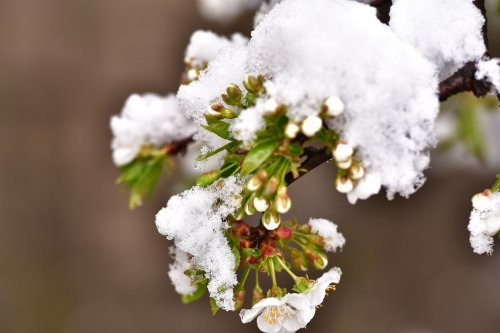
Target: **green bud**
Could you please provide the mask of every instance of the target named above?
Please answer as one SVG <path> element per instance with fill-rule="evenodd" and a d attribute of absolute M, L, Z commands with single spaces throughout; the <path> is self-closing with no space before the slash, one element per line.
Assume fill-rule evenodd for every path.
<path fill-rule="evenodd" d="M 238 289 L 234 291 L 235 305 L 235 310 L 238 310 L 242 308 L 244 304 L 245 298 L 245 290 L 243 289 Z"/>
<path fill-rule="evenodd" d="M 309 248 L 305 248 L 305 253 L 308 258 L 313 264 L 313 265 L 316 269 L 321 270 L 325 269 L 328 264 L 328 258 L 326 254 L 322 252 L 313 250 Z"/>
<path fill-rule="evenodd" d="M 268 181 L 264 189 L 264 193 L 263 191 L 264 196 L 269 197 L 273 196 L 275 194 L 278 189 L 279 185 L 279 181 L 277 177 L 276 176 L 272 176 Z"/>
<path fill-rule="evenodd" d="M 217 171 L 211 171 L 200 175 L 196 181 L 196 184 L 202 188 L 210 186 L 212 184 L 220 178 L 220 173 Z"/>
<path fill-rule="evenodd" d="M 281 288 L 276 286 L 276 287 L 271 288 L 267 293 L 267 297 L 272 297 L 279 298 L 283 297 L 286 293 L 286 290 L 285 290 Z"/>
<path fill-rule="evenodd" d="M 295 281 L 294 290 L 299 293 L 304 293 L 311 289 L 314 284 L 314 282 L 304 277 L 300 277 Z"/>
<path fill-rule="evenodd" d="M 292 266 L 296 269 L 302 271 L 307 271 L 308 267 L 307 260 L 302 252 L 295 248 L 291 248 L 293 249 L 290 252 L 290 257 Z"/>
<path fill-rule="evenodd" d="M 277 229 L 280 225 L 281 221 L 281 215 L 277 212 L 275 210 L 269 209 L 264 212 L 264 213 L 262 217 L 262 223 L 267 230 L 273 230 Z"/>
<path fill-rule="evenodd" d="M 254 201 L 254 196 L 252 195 L 246 202 L 244 206 L 244 210 L 245 214 L 249 216 L 254 215 L 257 211 L 253 203 Z"/>
<path fill-rule="evenodd" d="M 262 82 L 257 77 L 250 75 L 248 75 L 245 79 L 243 83 L 246 89 L 251 92 L 255 94 L 258 94 L 262 87 Z"/>
<path fill-rule="evenodd" d="M 238 85 L 237 85 L 233 83 L 226 89 L 227 95 L 234 101 L 238 101 L 240 100 L 242 96 L 242 92 Z"/>
<path fill-rule="evenodd" d="M 259 285 L 256 285 L 254 289 L 253 288 L 252 299 L 252 305 L 253 305 L 260 301 L 264 298 L 264 293 L 262 289 Z"/>
<path fill-rule="evenodd" d="M 220 112 L 223 118 L 229 119 L 233 119 L 237 117 L 238 117 L 238 113 L 231 109 L 225 108 L 220 111 Z"/>

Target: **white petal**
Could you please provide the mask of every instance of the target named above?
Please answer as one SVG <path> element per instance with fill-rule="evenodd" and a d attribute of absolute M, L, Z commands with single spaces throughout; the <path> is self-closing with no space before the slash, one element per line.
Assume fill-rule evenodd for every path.
<path fill-rule="evenodd" d="M 291 318 L 285 317 L 283 324 L 284 329 L 287 331 L 291 332 L 295 332 L 300 329 L 305 327 L 299 321 L 296 316 L 292 316 Z"/>
<path fill-rule="evenodd" d="M 300 323 L 304 326 L 301 327 L 304 327 L 311 321 L 315 314 L 316 310 L 316 308 L 314 307 L 310 307 L 309 309 L 301 311 L 298 313 L 297 314 L 297 318 Z"/>
<path fill-rule="evenodd" d="M 280 306 L 284 304 L 285 302 L 282 298 L 282 300 L 272 297 L 267 298 L 263 299 L 255 304 L 252 308 L 263 308 L 271 306 Z"/>
<path fill-rule="evenodd" d="M 286 300 L 286 304 L 287 304 L 293 307 L 298 310 L 303 310 L 307 309 L 311 306 L 307 297 L 303 294 L 297 294 L 293 293 L 295 294 L 288 294 L 282 299 Z"/>
<path fill-rule="evenodd" d="M 239 314 L 241 319 L 242 323 L 246 323 L 250 322 L 256 318 L 263 310 L 263 308 L 253 308 L 251 309 L 245 309 L 241 310 Z"/>

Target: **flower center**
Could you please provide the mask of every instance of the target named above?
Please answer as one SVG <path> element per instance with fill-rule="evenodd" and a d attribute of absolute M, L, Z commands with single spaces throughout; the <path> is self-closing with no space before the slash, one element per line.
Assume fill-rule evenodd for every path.
<path fill-rule="evenodd" d="M 273 306 L 268 309 L 268 310 L 264 317 L 265 321 L 269 324 L 274 325 L 278 322 L 279 319 L 283 317 L 288 317 L 290 320 L 292 317 L 291 309 L 284 307 Z"/>

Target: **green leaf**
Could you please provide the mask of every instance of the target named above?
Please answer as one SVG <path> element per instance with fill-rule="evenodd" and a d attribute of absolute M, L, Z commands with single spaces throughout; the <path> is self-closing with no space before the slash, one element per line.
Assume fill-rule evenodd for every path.
<path fill-rule="evenodd" d="M 215 299 L 211 297 L 210 300 L 210 305 L 212 313 L 215 316 L 216 315 L 219 309 L 219 306 L 217 304 Z"/>
<path fill-rule="evenodd" d="M 209 152 L 205 154 L 201 155 L 196 158 L 197 161 L 202 161 L 207 159 L 225 150 L 229 150 L 237 145 L 238 143 L 237 141 L 233 141 L 215 150 Z"/>
<path fill-rule="evenodd" d="M 220 120 L 217 120 L 210 124 L 206 125 L 202 125 L 203 128 L 211 132 L 224 139 L 228 140 L 232 138 L 231 134 L 229 130 L 230 124 Z"/>
<path fill-rule="evenodd" d="M 277 140 L 270 140 L 257 144 L 253 149 L 249 151 L 243 163 L 242 170 L 242 175 L 248 175 L 254 171 L 272 155 L 275 149 L 279 146 L 280 142 Z"/>
<path fill-rule="evenodd" d="M 143 204 L 142 203 L 143 197 L 150 197 L 156 188 L 156 186 L 165 166 L 167 160 L 167 156 L 164 151 L 156 150 L 152 150 L 149 155 L 140 156 L 130 163 L 119 168 L 121 173 L 116 182 L 118 184 L 123 184 L 126 191 L 130 191 L 129 206 L 131 210 Z"/>
<path fill-rule="evenodd" d="M 181 300 L 183 304 L 189 304 L 200 299 L 206 292 L 207 290 L 207 285 L 205 284 L 201 284 L 203 285 L 198 285 L 197 289 L 191 294 L 189 295 L 183 295 L 181 296 Z"/>
<path fill-rule="evenodd" d="M 233 247 L 232 250 L 232 252 L 235 258 L 235 269 L 239 269 L 238 268 L 240 265 L 241 257 L 239 251 L 237 247 Z"/>

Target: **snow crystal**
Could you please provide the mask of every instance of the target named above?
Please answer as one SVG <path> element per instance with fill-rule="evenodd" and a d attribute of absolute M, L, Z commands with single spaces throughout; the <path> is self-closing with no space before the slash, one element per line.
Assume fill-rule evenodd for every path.
<path fill-rule="evenodd" d="M 182 295 L 190 295 L 196 291 L 196 287 L 191 284 L 191 280 L 184 272 L 191 268 L 191 264 L 190 259 L 188 254 L 177 247 L 171 247 L 170 251 L 172 257 L 174 261 L 170 266 L 169 272 L 168 274 L 175 288 L 176 292 Z"/>
<path fill-rule="evenodd" d="M 209 62 L 214 59 L 219 51 L 224 48 L 230 46 L 245 46 L 248 42 L 248 38 L 238 33 L 233 34 L 230 39 L 216 34 L 210 31 L 198 30 L 192 34 L 189 45 L 186 50 L 186 59 L 197 59 L 201 61 Z"/>
<path fill-rule="evenodd" d="M 161 210 L 156 217 L 156 223 L 159 233 L 174 241 L 176 246 L 181 250 L 191 255 L 193 264 L 203 270 L 209 280 L 208 289 L 210 294 L 221 308 L 228 310 L 234 309 L 233 288 L 237 283 L 235 262 L 235 258 L 224 235 L 224 231 L 228 228 L 226 217 L 235 211 L 241 204 L 242 179 L 233 177 L 217 182 L 206 188 L 194 187 L 170 199 L 166 207 Z"/>
<path fill-rule="evenodd" d="M 500 93 L 500 58 L 488 59 L 490 60 L 479 61 L 477 65 L 476 79 L 481 80 L 485 79 L 492 83 L 496 92 Z"/>
<path fill-rule="evenodd" d="M 234 20 L 237 17 L 246 11 L 251 10 L 257 8 L 261 4 L 263 0 L 198 0 L 198 3 L 201 14 L 207 18 L 215 21 L 219 21 L 223 23 Z"/>
<path fill-rule="evenodd" d="M 344 246 L 346 241 L 343 235 L 337 231 L 337 225 L 330 221 L 325 219 L 318 219 L 310 218 L 309 224 L 313 233 L 317 233 L 324 239 L 325 245 L 325 250 L 331 252 L 335 252 L 340 249 Z"/>
<path fill-rule="evenodd" d="M 424 181 L 423 171 L 429 163 L 428 150 L 435 143 L 433 128 L 439 105 L 437 94 L 438 82 L 434 65 L 421 56 L 412 46 L 399 40 L 389 27 L 381 23 L 376 16 L 376 9 L 357 2 L 345 0 L 289 0 L 281 3 L 272 10 L 254 30 L 248 47 L 247 70 L 252 73 L 263 73 L 272 78 L 266 82 L 267 93 L 288 107 L 288 115 L 298 122 L 311 115 L 317 115 L 324 100 L 334 95 L 345 101 L 346 111 L 328 125 L 340 133 L 342 138 L 357 149 L 357 153 L 368 172 L 376 173 L 387 190 L 389 199 L 396 193 L 407 196 L 413 193 Z"/>
<path fill-rule="evenodd" d="M 480 11 L 474 5 L 472 0 L 395 0 L 391 8 L 391 16 L 390 25 L 394 32 L 403 40 L 411 44 L 416 48 L 427 58 L 438 66 L 441 78 L 447 78 L 467 62 L 477 60 L 483 56 L 486 51 L 482 34 L 482 27 L 485 21 Z"/>
<path fill-rule="evenodd" d="M 256 13 L 254 19 L 254 27 L 258 25 L 271 10 L 278 4 L 284 0 L 269 0 L 266 2 L 262 3 L 262 4 L 259 9 Z"/>
<path fill-rule="evenodd" d="M 470 235 L 470 242 L 475 253 L 482 254 L 486 253 L 491 254 L 493 251 L 493 237 L 500 232 L 500 192 L 487 194 L 479 194 L 474 197 L 473 202 L 474 207 L 471 213 L 468 228 Z"/>
<path fill-rule="evenodd" d="M 163 97 L 153 94 L 146 94 L 142 95 L 134 94 L 128 98 L 120 115 L 111 117 L 110 127 L 113 133 L 112 147 L 113 153 L 113 161 L 117 166 L 121 166 L 131 162 L 136 156 L 143 144 L 151 144 L 157 147 L 170 143 L 188 138 L 195 133 L 195 127 L 183 114 L 180 110 L 176 99 L 174 95 L 170 95 Z"/>

